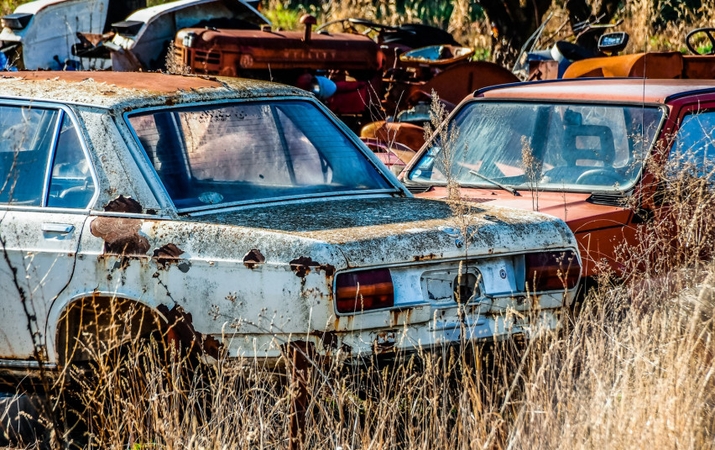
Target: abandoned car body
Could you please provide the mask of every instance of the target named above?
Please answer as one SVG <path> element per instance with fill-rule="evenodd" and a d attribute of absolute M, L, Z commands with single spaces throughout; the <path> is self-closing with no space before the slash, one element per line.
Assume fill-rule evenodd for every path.
<path fill-rule="evenodd" d="M 459 129 L 459 138 L 452 144 L 457 148 L 467 147 L 464 152 L 456 152 L 450 174 L 461 187 L 461 195 L 478 202 L 540 211 L 562 218 L 575 233 L 583 260 L 584 276 L 595 276 L 602 262 L 619 275 L 624 272 L 623 245 L 637 246 L 643 225 L 657 222 L 668 210 L 661 200 L 664 192 L 663 174 L 684 157 L 690 158 L 699 178 L 712 173 L 715 157 L 712 151 L 712 133 L 715 108 L 715 83 L 711 80 L 657 80 L 631 79 L 562 80 L 520 84 L 484 89 L 464 101 L 454 112 L 448 122 Z M 444 166 L 439 155 L 442 150 L 439 143 L 432 142 L 425 145 L 404 173 L 404 183 L 419 197 L 444 199 L 447 195 Z"/>
<path fill-rule="evenodd" d="M 270 26 L 270 21 L 247 2 L 240 0 L 179 0 L 136 11 L 123 21 L 113 24 L 116 33 L 110 43 L 105 44 L 111 51 L 111 61 L 112 69 L 118 71 L 159 70 L 163 69 L 170 44 L 179 30 L 188 27 L 198 27 L 203 30 L 219 27 L 231 29 L 258 29 L 262 26 Z"/>
<path fill-rule="evenodd" d="M 99 58 L 85 58 L 73 56 L 73 47 L 78 41 L 76 36 L 77 32 L 99 35 L 107 31 L 112 22 L 123 19 L 134 10 L 146 6 L 146 0 L 36 0 L 19 5 L 14 12 L 2 18 L 2 30 L 0 34 L 0 51 L 10 67 L 22 70 L 62 70 L 66 68 L 74 70 L 80 67 L 87 69 L 107 69 L 110 61 Z"/>
<path fill-rule="evenodd" d="M 0 305 L 0 364 L 5 368 L 54 367 L 86 357 L 82 351 L 72 351 L 90 321 L 101 326 L 106 317 L 96 311 L 146 311 L 173 329 L 182 345 L 200 344 L 208 355 L 279 357 L 285 343 L 303 341 L 321 355 L 340 352 L 346 358 L 504 336 L 557 326 L 558 317 L 579 279 L 580 261 L 573 235 L 562 221 L 542 214 L 498 208 L 481 209 L 468 216 L 455 217 L 445 202 L 415 199 L 364 145 L 310 95 L 297 88 L 234 78 L 214 79 L 147 73 L 131 75 L 113 72 L 34 72 L 0 78 L 3 175 L 0 230 L 4 257 L 0 258 L 0 285 L 7 294 Z M 148 320 L 136 333 L 148 332 Z M 511 308 L 522 313 L 505 314 Z"/>

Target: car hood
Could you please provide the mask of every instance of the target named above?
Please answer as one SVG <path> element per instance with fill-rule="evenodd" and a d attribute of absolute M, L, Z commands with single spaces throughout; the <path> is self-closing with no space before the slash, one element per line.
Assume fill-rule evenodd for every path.
<path fill-rule="evenodd" d="M 420 261 L 424 259 L 459 258 L 470 255 L 510 253 L 548 248 L 576 247 L 573 235 L 562 221 L 547 215 L 504 208 L 473 206 L 461 211 L 453 211 L 446 202 L 411 198 L 372 198 L 305 202 L 239 210 L 187 218 L 187 220 L 246 228 L 270 241 L 274 249 L 281 248 L 294 253 L 301 247 L 310 246 L 331 247 L 343 254 L 349 267 Z"/>
<path fill-rule="evenodd" d="M 497 189 L 471 188 L 462 187 L 460 191 L 463 200 L 485 206 L 501 206 L 529 211 L 534 210 L 557 217 L 566 222 L 575 233 L 585 233 L 611 226 L 615 223 L 626 223 L 631 214 L 629 209 L 619 205 L 624 199 L 614 194 L 607 202 L 599 203 L 594 202 L 592 194 L 588 193 L 562 192 L 540 192 L 532 194 L 528 191 L 520 191 L 521 196 L 516 196 L 506 191 Z M 445 187 L 434 187 L 423 193 L 417 194 L 418 197 L 428 199 L 444 199 L 448 195 Z"/>

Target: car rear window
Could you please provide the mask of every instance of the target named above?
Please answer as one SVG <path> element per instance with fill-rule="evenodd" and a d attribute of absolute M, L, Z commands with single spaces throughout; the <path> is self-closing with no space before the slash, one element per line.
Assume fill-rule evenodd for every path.
<path fill-rule="evenodd" d="M 259 202 L 270 200 L 394 189 L 362 151 L 326 116 L 311 103 L 297 101 L 226 104 L 156 111 L 129 116 L 129 121 L 138 139 L 178 209 L 207 208 L 218 204 Z"/>

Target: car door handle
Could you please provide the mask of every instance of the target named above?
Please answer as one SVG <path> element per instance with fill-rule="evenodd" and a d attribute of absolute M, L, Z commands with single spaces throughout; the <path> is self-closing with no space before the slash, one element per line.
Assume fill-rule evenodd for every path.
<path fill-rule="evenodd" d="M 67 234 L 71 233 L 75 229 L 74 225 L 70 224 L 58 223 L 42 223 L 42 232 L 52 233 Z"/>

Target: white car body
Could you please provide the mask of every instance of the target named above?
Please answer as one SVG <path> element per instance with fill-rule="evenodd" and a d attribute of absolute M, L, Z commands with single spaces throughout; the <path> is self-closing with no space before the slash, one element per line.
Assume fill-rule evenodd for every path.
<path fill-rule="evenodd" d="M 560 315 L 575 292 L 581 266 L 573 234 L 561 220 L 543 214 L 500 208 L 477 208 L 466 216 L 455 215 L 445 202 L 414 199 L 368 149 L 318 102 L 301 90 L 265 82 L 109 72 L 38 72 L 17 74 L 0 79 L 0 105 L 30 127 L 49 126 L 48 154 L 35 159 L 53 166 L 24 175 L 14 174 L 43 141 L 45 133 L 21 140 L 14 155 L 8 153 L 14 129 L 0 120 L 0 159 L 14 162 L 0 167 L 7 182 L 0 190 L 0 287 L 5 293 L 0 305 L 0 368 L 10 371 L 63 366 L 63 345 L 79 337 L 82 324 L 72 323 L 68 311 L 86 298 L 111 305 L 119 301 L 149 310 L 165 321 L 180 315 L 206 348 L 209 340 L 231 356 L 278 358 L 288 343 L 301 341 L 322 355 L 340 353 L 348 359 L 501 337 L 557 328 Z M 203 108 L 282 108 L 288 103 L 321 118 L 320 130 L 332 129 L 335 145 L 342 144 L 381 187 L 308 193 L 286 191 L 281 197 L 224 202 L 218 192 L 205 192 L 184 208 L 161 174 L 168 163 L 152 163 L 153 148 L 136 124 Z M 388 273 L 395 304 L 370 310 L 360 305 L 346 311 L 335 295 L 350 277 L 373 272 Z M 528 255 L 565 254 L 572 255 L 563 270 L 572 275 L 568 289 L 553 287 L 543 292 L 526 292 Z M 458 271 L 475 276 L 467 291 L 475 295 L 458 303 L 454 293 Z M 340 160 L 326 160 L 333 179 L 327 188 L 338 184 Z M 357 168 L 347 178 L 368 177 Z M 72 159 L 63 157 L 66 148 L 74 151 Z M 37 195 L 26 192 L 31 186 L 34 179 Z M 243 141 L 234 141 L 232 147 L 249 145 Z"/>

